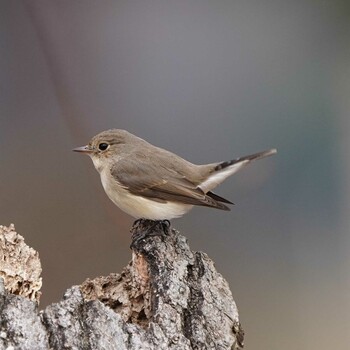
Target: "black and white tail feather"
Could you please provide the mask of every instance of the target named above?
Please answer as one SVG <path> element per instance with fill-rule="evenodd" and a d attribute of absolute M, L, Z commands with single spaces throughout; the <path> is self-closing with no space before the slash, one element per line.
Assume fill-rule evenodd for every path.
<path fill-rule="evenodd" d="M 198 187 L 208 196 L 221 204 L 216 208 L 224 210 L 230 210 L 230 208 L 222 203 L 235 204 L 224 198 L 210 191 L 216 187 L 220 184 L 227 178 L 240 170 L 252 161 L 267 157 L 277 153 L 277 149 L 271 149 L 269 150 L 238 158 L 233 160 L 221 162 L 211 165 L 213 166 L 212 170 L 209 175 Z"/>

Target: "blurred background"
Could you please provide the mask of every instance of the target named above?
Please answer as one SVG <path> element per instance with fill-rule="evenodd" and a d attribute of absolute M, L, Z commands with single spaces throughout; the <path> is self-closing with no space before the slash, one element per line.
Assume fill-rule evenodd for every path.
<path fill-rule="evenodd" d="M 129 230 L 134 220 L 119 210 L 105 195 L 90 158 L 71 152 L 72 148 L 86 144 L 93 135 L 108 128 L 124 128 L 156 145 L 172 151 L 195 163 L 204 163 L 226 160 L 273 147 L 278 148 L 278 155 L 253 164 L 225 182 L 215 192 L 237 203 L 230 213 L 198 207 L 185 217 L 173 221 L 173 225 L 188 237 L 192 249 L 206 252 L 215 262 L 217 268 L 229 282 L 246 334 L 246 349 L 348 349 L 350 342 L 350 249 L 349 228 L 350 190 L 350 3 L 346 0 L 210 0 L 106 0 L 102 1 L 82 0 L 1 0 L 0 9 L 0 224 L 7 225 L 13 222 L 28 244 L 39 251 L 43 267 L 43 284 L 42 307 L 59 300 L 67 288 L 88 278 L 120 271 L 131 258 Z"/>

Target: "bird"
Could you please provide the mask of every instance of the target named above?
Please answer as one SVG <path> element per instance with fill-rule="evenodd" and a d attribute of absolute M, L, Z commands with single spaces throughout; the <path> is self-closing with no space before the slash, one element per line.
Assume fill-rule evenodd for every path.
<path fill-rule="evenodd" d="M 271 149 L 231 160 L 201 165 L 196 165 L 169 151 L 155 146 L 125 130 L 119 129 L 111 129 L 102 132 L 93 137 L 87 145 L 73 149 L 73 151 L 86 154 L 91 157 L 93 163 L 100 176 L 103 187 L 108 197 L 122 210 L 136 219 L 143 219 L 155 221 L 166 221 L 183 216 L 195 206 L 201 206 L 229 211 L 232 202 L 211 191 L 229 177 L 253 161 L 270 156 L 276 153 L 277 149 Z"/>

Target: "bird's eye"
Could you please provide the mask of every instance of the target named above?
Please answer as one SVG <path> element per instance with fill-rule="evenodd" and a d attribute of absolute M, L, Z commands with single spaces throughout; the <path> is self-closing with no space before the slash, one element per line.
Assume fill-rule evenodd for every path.
<path fill-rule="evenodd" d="M 100 143 L 98 146 L 99 150 L 103 151 L 107 149 L 109 145 L 106 143 Z"/>

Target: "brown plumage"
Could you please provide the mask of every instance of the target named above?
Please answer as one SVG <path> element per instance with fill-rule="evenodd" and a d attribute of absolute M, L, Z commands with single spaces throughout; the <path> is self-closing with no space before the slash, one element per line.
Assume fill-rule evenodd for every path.
<path fill-rule="evenodd" d="M 123 210 L 137 218 L 144 218 L 156 220 L 169 219 L 183 215 L 195 205 L 204 206 L 225 210 L 230 210 L 226 204 L 233 204 L 232 202 L 215 194 L 211 190 L 253 160 L 262 158 L 277 153 L 274 149 L 239 158 L 234 160 L 203 165 L 195 165 L 173 153 L 152 145 L 144 140 L 123 130 L 113 129 L 97 134 L 87 146 L 77 149 L 90 155 L 96 168 L 100 173 L 103 186 L 110 199 Z"/>

